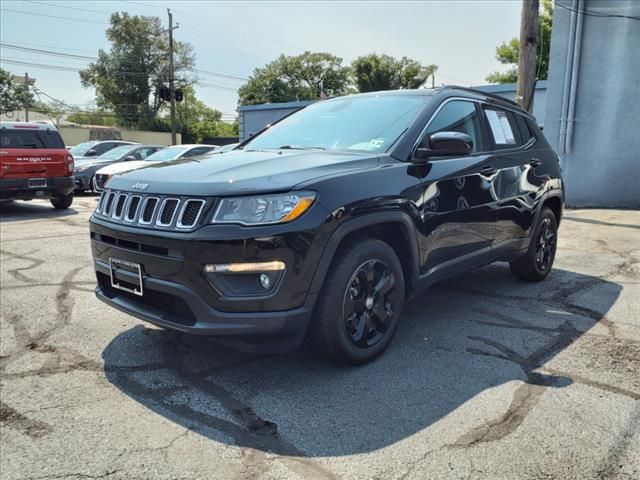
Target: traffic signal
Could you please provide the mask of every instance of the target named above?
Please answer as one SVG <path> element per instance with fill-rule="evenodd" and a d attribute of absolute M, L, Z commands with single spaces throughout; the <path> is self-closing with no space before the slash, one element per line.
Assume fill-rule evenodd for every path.
<path fill-rule="evenodd" d="M 175 92 L 175 100 L 176 102 L 180 102 L 184 100 L 184 97 L 182 89 L 176 89 Z"/>

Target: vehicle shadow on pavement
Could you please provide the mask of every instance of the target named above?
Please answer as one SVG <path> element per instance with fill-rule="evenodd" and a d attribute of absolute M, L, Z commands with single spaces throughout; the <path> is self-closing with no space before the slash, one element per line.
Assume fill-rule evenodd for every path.
<path fill-rule="evenodd" d="M 393 444 L 427 428 L 464 407 L 465 422 L 453 422 L 461 431 L 445 433 L 452 438 L 450 445 L 462 447 L 503 438 L 516 430 L 547 390 L 572 384 L 569 374 L 545 366 L 594 326 L 605 332 L 615 327 L 604 316 L 619 296 L 622 286 L 599 278 L 557 269 L 542 283 L 532 284 L 515 281 L 505 264 L 497 264 L 448 280 L 406 305 L 399 330 L 387 352 L 375 362 L 358 368 L 339 368 L 317 357 L 306 348 L 288 355 L 255 355 L 239 353 L 204 338 L 138 326 L 121 333 L 102 351 L 107 379 L 130 398 L 166 418 L 215 441 L 289 456 L 312 457 L 338 456 L 370 452 Z M 514 397 L 504 414 L 494 418 L 481 407 L 492 398 L 491 388 L 509 383 Z M 472 407 L 464 404 L 482 394 L 486 400 L 474 402 Z"/>
<path fill-rule="evenodd" d="M 73 207 L 63 210 L 55 210 L 47 201 L 47 204 L 27 202 L 28 201 L 13 201 L 6 203 L 0 203 L 0 223 L 40 219 L 41 218 L 53 218 L 73 216 L 78 213 Z"/>

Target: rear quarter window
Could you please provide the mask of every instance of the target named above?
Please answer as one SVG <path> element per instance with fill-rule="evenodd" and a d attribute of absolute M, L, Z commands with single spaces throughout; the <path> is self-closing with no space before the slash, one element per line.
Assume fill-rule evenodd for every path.
<path fill-rule="evenodd" d="M 47 130 L 49 131 L 37 130 L 2 129 L 0 132 L 0 146 L 4 149 L 64 149 L 65 147 L 61 137 L 57 131 Z"/>
<path fill-rule="evenodd" d="M 515 118 L 517 116 L 510 111 L 491 107 L 484 107 L 484 113 L 493 150 L 508 149 L 515 148 L 524 144 L 523 140 L 520 133 L 520 129 Z"/>

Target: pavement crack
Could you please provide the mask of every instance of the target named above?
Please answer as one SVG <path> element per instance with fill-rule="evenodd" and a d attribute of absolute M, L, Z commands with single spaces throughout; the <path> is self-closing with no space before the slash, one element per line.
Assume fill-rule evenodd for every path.
<path fill-rule="evenodd" d="M 53 430 L 51 426 L 45 422 L 31 419 L 16 410 L 5 403 L 0 401 L 0 422 L 1 424 L 19 431 L 33 438 L 40 438 L 52 432 Z"/>

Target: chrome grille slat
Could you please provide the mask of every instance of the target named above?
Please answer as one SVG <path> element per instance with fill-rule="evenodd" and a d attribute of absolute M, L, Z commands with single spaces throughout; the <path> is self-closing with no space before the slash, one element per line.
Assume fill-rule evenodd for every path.
<path fill-rule="evenodd" d="M 109 192 L 108 198 L 107 198 L 105 206 L 103 213 L 105 216 L 109 216 L 113 205 L 113 201 L 116 195 L 117 194 L 113 192 Z"/>
<path fill-rule="evenodd" d="M 191 198 L 184 196 L 172 196 L 158 195 L 112 190 L 107 188 L 102 193 L 98 200 L 94 215 L 110 222 L 162 230 L 171 230 L 190 231 L 201 225 L 204 214 L 208 211 L 207 206 L 216 199 L 200 198 Z"/>
<path fill-rule="evenodd" d="M 151 224 L 157 206 L 159 202 L 159 197 L 148 197 L 143 201 L 142 212 L 139 221 L 140 224 L 147 225 Z"/>
<path fill-rule="evenodd" d="M 156 222 L 156 226 L 166 227 L 171 226 L 175 217 L 180 201 L 178 198 L 167 198 L 163 200 L 163 201 L 157 215 Z"/>
<path fill-rule="evenodd" d="M 138 212 L 142 198 L 140 195 L 131 195 L 128 200 L 126 207 L 126 212 L 123 219 L 127 222 L 135 222 Z"/>
<path fill-rule="evenodd" d="M 116 196 L 115 204 L 112 208 L 113 210 L 112 217 L 115 219 L 120 219 L 122 216 L 128 195 L 125 193 L 121 193 Z"/>
<path fill-rule="evenodd" d="M 206 202 L 201 199 L 187 199 L 184 203 L 180 212 L 176 226 L 176 228 L 182 229 L 187 228 L 192 228 L 197 222 L 203 209 Z M 196 205 L 196 207 L 191 207 L 191 205 Z"/>

